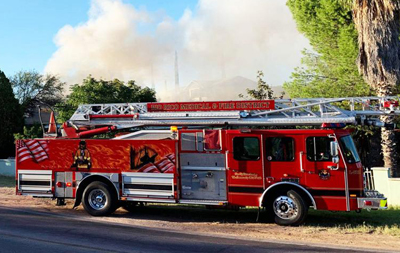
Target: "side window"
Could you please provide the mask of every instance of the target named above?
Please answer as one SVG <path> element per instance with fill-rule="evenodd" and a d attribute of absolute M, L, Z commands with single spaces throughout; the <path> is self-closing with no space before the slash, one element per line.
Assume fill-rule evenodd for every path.
<path fill-rule="evenodd" d="M 196 137 L 195 133 L 182 133 L 181 136 L 181 149 L 185 151 L 196 151 Z"/>
<path fill-rule="evenodd" d="M 271 161 L 293 161 L 294 159 L 294 139 L 289 137 L 269 137 L 271 138 L 266 138 L 266 155 L 268 160 Z"/>
<path fill-rule="evenodd" d="M 233 140 L 234 155 L 234 159 L 237 160 L 258 160 L 260 157 L 260 146 L 259 139 L 255 137 L 235 137 Z"/>
<path fill-rule="evenodd" d="M 306 140 L 307 158 L 308 160 L 313 161 L 331 161 L 332 159 L 331 155 L 330 154 L 330 143 L 332 140 L 328 137 L 308 137 Z"/>

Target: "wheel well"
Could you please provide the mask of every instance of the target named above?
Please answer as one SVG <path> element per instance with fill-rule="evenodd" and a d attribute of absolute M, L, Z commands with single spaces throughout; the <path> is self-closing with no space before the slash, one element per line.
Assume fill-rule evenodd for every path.
<path fill-rule="evenodd" d="M 262 196 L 261 205 L 263 208 L 266 204 L 266 203 L 276 196 L 279 192 L 286 192 L 290 190 L 293 190 L 297 192 L 302 198 L 306 203 L 307 206 L 313 206 L 315 210 L 317 208 L 314 200 L 311 195 L 307 191 L 307 190 L 300 186 L 296 184 L 292 183 L 292 184 L 287 183 L 283 183 L 278 185 L 273 185 L 264 192 Z"/>
<path fill-rule="evenodd" d="M 83 193 L 87 186 L 91 183 L 97 181 L 105 183 L 106 185 L 110 187 L 111 191 L 111 194 L 114 194 L 115 197 L 118 197 L 118 193 L 116 188 L 114 184 L 107 178 L 103 176 L 99 175 L 91 175 L 82 180 L 79 185 L 77 190 L 76 195 L 75 201 L 74 208 L 80 205 L 80 204 L 82 200 Z"/>

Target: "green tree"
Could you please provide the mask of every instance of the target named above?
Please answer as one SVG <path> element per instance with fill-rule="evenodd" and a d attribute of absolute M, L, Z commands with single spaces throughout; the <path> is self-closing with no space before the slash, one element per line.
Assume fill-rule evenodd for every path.
<path fill-rule="evenodd" d="M 117 79 L 111 81 L 103 80 L 97 80 L 90 76 L 83 80 L 82 85 L 75 84 L 71 88 L 71 93 L 68 95 L 65 103 L 57 105 L 60 123 L 69 119 L 80 104 L 113 103 L 143 102 L 155 102 L 156 100 L 155 91 L 147 87 L 143 88 L 135 84 L 135 82 L 131 80 L 126 83 Z"/>
<path fill-rule="evenodd" d="M 297 24 L 298 29 L 308 38 L 313 49 L 303 52 L 302 66 L 296 69 L 292 75 L 291 81 L 284 84 L 284 87 L 291 97 L 337 97 L 360 96 L 373 95 L 372 90 L 364 81 L 359 73 L 355 62 L 358 54 L 357 33 L 352 17 L 352 8 L 340 0 L 288 0 L 287 4 L 290 9 Z"/>
<path fill-rule="evenodd" d="M 247 95 L 239 94 L 240 99 L 241 98 L 249 98 L 259 100 L 274 99 L 277 97 L 274 97 L 274 93 L 270 86 L 263 80 L 264 74 L 262 71 L 258 71 L 257 74 L 257 88 L 255 89 L 246 89 Z M 282 92 L 280 99 L 284 96 L 284 92 Z"/>
<path fill-rule="evenodd" d="M 40 124 L 35 124 L 37 125 L 29 126 L 24 126 L 22 132 L 23 133 L 14 133 L 14 139 L 16 140 L 23 139 L 27 139 L 42 138 L 43 136 L 43 132 Z"/>
<path fill-rule="evenodd" d="M 42 75 L 35 71 L 20 71 L 11 78 L 11 82 L 17 98 L 22 106 L 22 110 L 26 113 L 31 113 L 35 109 L 36 105 L 40 104 L 44 104 L 52 106 L 63 101 L 64 96 L 63 94 L 65 83 L 60 81 L 59 77 L 50 74 L 46 75 Z"/>
<path fill-rule="evenodd" d="M 18 101 L 15 97 L 13 91 L 12 86 L 9 80 L 1 70 L 0 73 L 0 158 L 6 158 L 10 156 L 14 156 L 15 152 L 14 143 L 13 133 L 20 132 L 22 125 L 22 115 Z"/>

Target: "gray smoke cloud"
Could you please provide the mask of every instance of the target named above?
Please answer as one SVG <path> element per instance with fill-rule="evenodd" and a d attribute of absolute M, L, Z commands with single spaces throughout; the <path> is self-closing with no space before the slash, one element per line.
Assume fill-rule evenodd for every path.
<path fill-rule="evenodd" d="M 69 84 L 80 83 L 82 79 L 90 74 L 94 77 L 108 79 L 118 78 L 124 80 L 135 79 L 139 84 L 150 86 L 154 83 L 158 93 L 165 97 L 165 82 L 170 90 L 174 90 L 174 59 L 175 49 L 178 53 L 179 63 L 180 86 L 184 86 L 195 80 L 214 80 L 237 76 L 241 76 L 255 80 L 258 69 L 264 71 L 266 81 L 273 85 L 280 85 L 289 78 L 291 72 L 300 62 L 302 48 L 309 47 L 308 41 L 298 32 L 289 10 L 283 0 L 200 0 L 194 10 L 187 9 L 179 20 L 174 20 L 161 12 L 151 13 L 118 0 L 93 0 L 88 15 L 88 20 L 76 26 L 66 25 L 59 30 L 54 40 L 57 50 L 48 61 L 44 71 L 48 73 L 57 74 Z"/>

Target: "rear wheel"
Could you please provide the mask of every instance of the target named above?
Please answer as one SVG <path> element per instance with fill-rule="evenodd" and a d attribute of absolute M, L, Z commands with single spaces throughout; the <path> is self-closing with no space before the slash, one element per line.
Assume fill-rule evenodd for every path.
<path fill-rule="evenodd" d="M 280 225 L 289 226 L 296 226 L 301 225 L 304 221 L 307 215 L 308 209 L 306 204 L 302 197 L 294 190 L 290 190 L 284 193 L 277 194 L 275 198 L 273 198 L 272 205 L 270 206 L 275 216 L 275 222 Z"/>
<path fill-rule="evenodd" d="M 100 216 L 107 215 L 115 211 L 117 205 L 116 197 L 112 193 L 112 192 L 107 184 L 101 182 L 95 181 L 88 185 L 85 190 L 83 194 L 83 205 L 85 210 L 90 214 L 94 216 Z"/>

